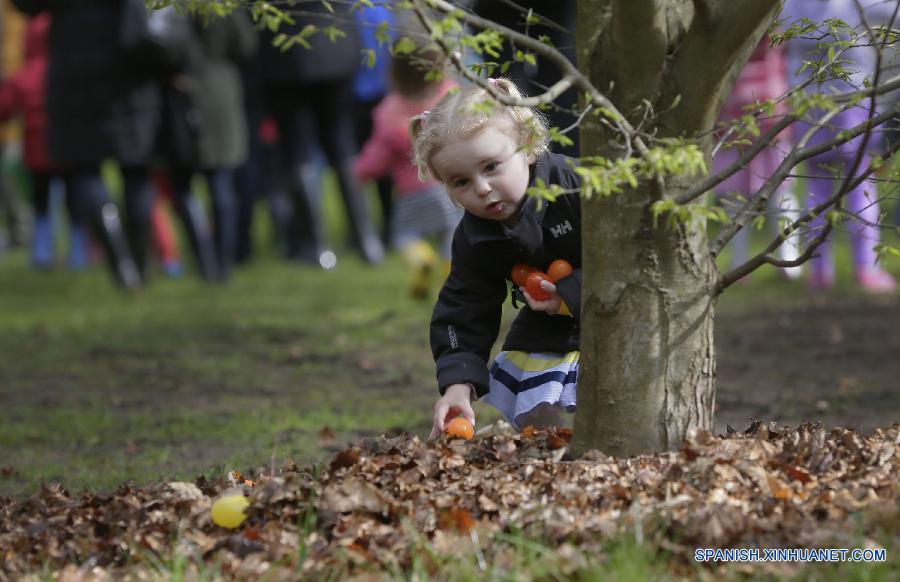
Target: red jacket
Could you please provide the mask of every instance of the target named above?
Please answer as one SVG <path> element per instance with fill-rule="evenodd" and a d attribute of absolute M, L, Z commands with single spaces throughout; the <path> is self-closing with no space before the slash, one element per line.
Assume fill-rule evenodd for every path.
<path fill-rule="evenodd" d="M 356 178 L 361 181 L 377 179 L 389 174 L 392 179 L 395 191 L 401 197 L 421 190 L 436 182 L 430 181 L 423 184 L 418 177 L 418 172 L 411 162 L 412 146 L 408 128 L 410 119 L 435 105 L 449 90 L 457 86 L 455 82 L 445 79 L 429 96 L 419 101 L 410 100 L 394 92 L 390 92 L 373 111 L 373 132 L 364 146 L 353 167 Z"/>
<path fill-rule="evenodd" d="M 24 117 L 24 164 L 32 171 L 53 171 L 58 168 L 50 161 L 47 139 L 47 116 L 45 107 L 46 95 L 46 76 L 48 65 L 48 44 L 47 39 L 50 23 L 50 14 L 45 12 L 28 20 L 25 36 L 25 60 L 21 69 L 0 84 L 0 120 L 8 119 L 18 112 Z"/>

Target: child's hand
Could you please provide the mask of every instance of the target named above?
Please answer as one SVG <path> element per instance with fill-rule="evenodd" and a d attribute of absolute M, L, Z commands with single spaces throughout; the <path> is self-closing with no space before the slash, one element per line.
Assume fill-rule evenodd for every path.
<path fill-rule="evenodd" d="M 430 440 L 435 438 L 444 432 L 446 422 L 460 414 L 471 422 L 474 427 L 475 423 L 475 416 L 470 401 L 472 387 L 468 384 L 453 384 L 446 389 L 444 394 L 436 403 L 434 407 L 434 422 L 432 431 L 428 438 Z"/>
<path fill-rule="evenodd" d="M 521 290 L 530 308 L 535 311 L 543 311 L 551 315 L 559 314 L 561 308 L 562 300 L 556 289 L 554 284 L 546 280 L 542 280 L 540 284 L 542 289 L 550 295 L 549 299 L 542 301 L 537 300 L 530 296 L 525 287 L 520 287 Z"/>

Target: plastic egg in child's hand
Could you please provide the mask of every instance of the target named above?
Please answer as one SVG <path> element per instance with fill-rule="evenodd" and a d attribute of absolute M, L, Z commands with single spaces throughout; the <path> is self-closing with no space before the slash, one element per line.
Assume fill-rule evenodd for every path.
<path fill-rule="evenodd" d="M 214 502 L 211 509 L 211 516 L 212 520 L 215 524 L 229 529 L 233 529 L 239 526 L 247 517 L 244 511 L 249 505 L 249 501 L 240 493 L 226 495 L 221 497 Z"/>
<path fill-rule="evenodd" d="M 551 295 L 541 287 L 541 281 L 547 281 L 553 283 L 546 274 L 542 272 L 534 272 L 529 275 L 526 280 L 526 289 L 531 298 L 537 301 L 546 301 L 550 299 Z"/>

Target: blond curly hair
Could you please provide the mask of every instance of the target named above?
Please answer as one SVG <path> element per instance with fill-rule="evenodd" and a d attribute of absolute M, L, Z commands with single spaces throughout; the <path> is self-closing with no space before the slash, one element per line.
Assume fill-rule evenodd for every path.
<path fill-rule="evenodd" d="M 535 159 L 548 150 L 548 131 L 546 118 L 534 108 L 521 106 L 510 106 L 502 104 L 485 89 L 479 86 L 469 88 L 448 93 L 431 109 L 411 119 L 410 128 L 413 147 L 413 163 L 417 166 L 420 180 L 426 180 L 430 177 L 441 181 L 431 164 L 432 156 L 451 139 L 475 134 L 490 123 L 497 123 L 500 130 L 512 132 L 512 136 L 530 157 Z M 522 98 L 522 94 L 512 81 L 503 78 L 487 80 L 498 90 L 514 98 Z"/>

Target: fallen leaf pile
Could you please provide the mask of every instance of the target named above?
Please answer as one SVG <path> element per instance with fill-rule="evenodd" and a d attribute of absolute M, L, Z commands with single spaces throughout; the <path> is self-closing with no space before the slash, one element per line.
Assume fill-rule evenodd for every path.
<path fill-rule="evenodd" d="M 0 573 L 10 577 L 49 566 L 74 568 L 100 575 L 151 565 L 179 554 L 219 565 L 226 574 L 253 577 L 282 568 L 305 573 L 328 571 L 338 563 L 350 568 L 404 569 L 425 544 L 439 554 L 493 556 L 496 532 L 522 531 L 532 533 L 556 547 L 600 548 L 604 540 L 627 533 L 655 541 L 687 562 L 694 547 L 851 547 L 882 532 L 900 532 L 898 480 L 900 473 L 900 425 L 878 430 L 870 438 L 842 428 L 828 432 L 816 424 L 790 429 L 755 423 L 746 432 L 717 436 L 696 430 L 676 453 L 613 459 L 593 450 L 579 460 L 567 460 L 568 430 L 495 432 L 466 441 L 442 439 L 428 444 L 410 436 L 365 440 L 339 453 L 324 467 L 285 465 L 277 475 L 257 475 L 252 482 L 238 474 L 220 482 L 170 482 L 142 488 L 123 486 L 113 493 L 71 495 L 59 487 L 46 487 L 27 499 L 0 501 Z M 250 500 L 246 521 L 235 531 L 217 527 L 210 521 L 209 508 L 217 495 L 241 486 Z"/>

